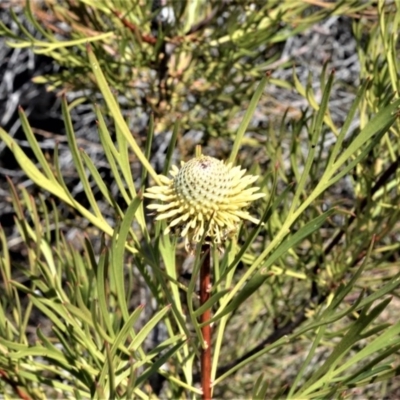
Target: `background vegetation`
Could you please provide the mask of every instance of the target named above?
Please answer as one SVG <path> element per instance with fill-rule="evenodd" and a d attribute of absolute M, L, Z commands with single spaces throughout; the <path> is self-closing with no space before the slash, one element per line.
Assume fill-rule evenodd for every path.
<path fill-rule="evenodd" d="M 163 226 L 147 213 L 140 193 L 173 165 L 193 157 L 196 144 L 203 145 L 203 153 L 227 160 L 239 144 L 237 163 L 260 175 L 257 185 L 268 195 L 250 210 L 267 224 L 262 228 L 245 224 L 223 253 L 213 252 L 214 284 L 210 303 L 215 317 L 213 355 L 214 398 L 399 398 L 399 347 L 399 211 L 398 36 L 400 16 L 399 1 L 263 1 L 193 0 L 187 1 L 45 0 L 41 1 L 3 1 L 0 5 L 1 64 L 0 195 L 0 286 L 0 390 L 6 398 L 200 398 L 198 352 L 201 341 L 196 281 L 201 255 L 187 255 L 179 239 L 162 235 Z"/>

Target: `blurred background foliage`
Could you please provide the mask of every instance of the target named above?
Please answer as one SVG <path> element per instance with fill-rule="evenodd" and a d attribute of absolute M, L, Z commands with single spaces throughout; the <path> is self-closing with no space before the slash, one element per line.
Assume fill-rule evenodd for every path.
<path fill-rule="evenodd" d="M 192 130 L 201 132 L 207 137 L 226 137 L 234 134 L 238 119 L 245 108 L 254 86 L 268 69 L 292 70 L 293 62 L 287 43 L 322 21 L 330 21 L 319 27 L 327 37 L 331 25 L 340 18 L 342 23 L 336 36 L 345 35 L 351 18 L 374 18 L 370 2 L 340 1 L 332 3 L 305 1 L 273 1 L 261 2 L 239 1 L 177 1 L 173 2 L 85 1 L 65 1 L 32 1 L 21 11 L 26 17 L 21 20 L 11 9 L 12 17 L 8 27 L 2 23 L 3 35 L 8 36 L 7 44 L 17 49 L 31 48 L 34 53 L 49 57 L 57 63 L 59 70 L 35 77 L 34 82 L 47 84 L 48 89 L 58 89 L 68 93 L 75 92 L 76 103 L 88 99 L 97 100 L 90 66 L 86 57 L 85 44 L 90 42 L 109 83 L 118 96 L 121 107 L 135 120 L 146 119 L 150 113 L 154 113 L 157 133 L 170 130 L 174 121 L 179 117 L 184 131 Z M 326 54 L 323 43 L 296 49 L 297 54 L 307 53 L 320 66 L 332 57 L 331 50 L 351 51 L 343 39 L 342 49 L 332 49 Z M 270 114 L 281 113 L 287 108 L 271 95 L 264 99 Z M 290 79 L 278 73 L 271 81 L 277 88 L 291 89 Z M 292 104 L 291 109 L 300 108 Z"/>
<path fill-rule="evenodd" d="M 400 17 L 399 1 L 195 0 L 186 1 L 66 0 L 3 0 L 0 5 L 0 124 L 31 159 L 34 152 L 23 131 L 24 121 L 17 109 L 20 104 L 49 165 L 56 164 L 70 193 L 83 208 L 92 206 L 77 170 L 61 114 L 62 98 L 66 98 L 77 146 L 92 160 L 118 207 L 110 205 L 99 186 L 91 182 L 92 192 L 106 222 L 116 230 L 128 204 L 100 141 L 94 103 L 102 113 L 112 141 L 120 137 L 100 92 L 86 51 L 89 42 L 132 134 L 145 151 L 157 172 L 162 172 L 166 163 L 192 158 L 195 145 L 202 144 L 205 153 L 223 159 L 228 157 L 239 125 L 261 78 L 269 71 L 270 77 L 243 141 L 238 162 L 261 176 L 262 188 L 267 192 L 272 189 L 273 171 L 277 166 L 277 196 L 268 220 L 268 234 L 260 234 L 239 262 L 232 284 L 236 283 L 283 225 L 295 194 L 294 183 L 300 181 L 311 143 L 317 152 L 300 200 L 306 200 L 321 178 L 336 140 L 361 84 L 369 80 L 344 139 L 344 148 L 366 127 L 374 115 L 398 96 L 398 33 Z M 3 320 L 14 322 L 0 323 L 2 338 L 2 390 L 14 394 L 25 386 L 33 399 L 67 394 L 77 397 L 146 397 L 149 393 L 186 398 L 191 391 L 173 380 L 182 378 L 182 372 L 172 375 L 183 358 L 173 359 L 169 339 L 180 349 L 182 337 L 172 335 L 176 321 L 158 324 L 165 316 L 169 296 L 158 294 L 146 272 L 149 265 L 168 262 L 160 254 L 148 256 L 153 249 L 143 233 L 129 236 L 129 244 L 139 250 L 139 255 L 110 252 L 116 238 L 109 244 L 80 212 L 32 184 L 7 145 L 0 141 L 0 212 L 2 255 Z M 381 359 L 364 358 L 362 373 L 356 374 L 359 365 L 354 361 L 347 376 L 309 394 L 301 384 L 318 379 L 315 374 L 362 313 L 352 307 L 363 295 L 363 306 L 381 306 L 369 335 L 356 335 L 348 357 L 353 357 L 379 333 L 397 325 L 399 256 L 398 127 L 396 122 L 351 171 L 308 207 L 291 228 L 296 232 L 334 206 L 336 213 L 273 264 L 268 279 L 230 315 L 218 361 L 217 377 L 231 371 L 216 387 L 215 396 L 222 398 L 276 398 L 304 393 L 302 397 L 399 398 L 397 340 L 382 358 L 387 363 L 377 372 L 371 372 Z M 105 290 L 104 275 L 124 258 L 128 310 L 135 310 L 129 320 L 142 333 L 125 345 L 127 317 L 119 314 L 118 281 L 114 276 Z M 127 366 L 142 368 L 129 359 L 132 354 L 149 364 L 156 354 L 161 365 L 170 354 L 168 383 L 143 368 L 136 387 Z M 315 144 L 313 128 L 330 71 L 336 72 L 327 111 Z M 193 261 L 178 247 L 176 267 L 180 284 L 187 288 Z M 128 153 L 136 191 L 146 183 L 138 157 Z M 45 382 L 32 376 L 47 351 L 54 362 L 44 375 Z M 342 282 L 349 290 L 329 311 L 344 314 L 336 320 L 324 308 L 338 293 Z M 91 296 L 105 300 L 116 315 L 108 320 L 105 304 L 91 304 Z M 11 362 L 5 349 L 13 349 L 25 363 Z M 323 329 L 296 330 L 315 321 L 323 322 Z M 249 359 L 272 344 L 277 344 L 267 354 Z M 29 354 L 29 346 L 39 342 L 45 347 Z M 176 147 L 167 155 L 175 126 Z M 354 282 L 350 279 L 362 263 L 363 271 Z M 248 234 L 244 228 L 238 244 L 244 244 Z M 44 301 L 55 298 L 68 309 Z M 110 349 L 101 344 L 117 340 L 118 345 Z M 300 332 L 282 343 L 278 341 L 294 332 Z M 55 391 L 40 388 L 44 382 Z M 98 318 L 104 330 L 94 326 Z M 150 235 L 158 233 L 148 224 Z M 262 216 L 261 206 L 253 211 Z M 234 374 L 241 360 L 245 364 Z M 58 320 L 48 309 L 61 316 Z"/>

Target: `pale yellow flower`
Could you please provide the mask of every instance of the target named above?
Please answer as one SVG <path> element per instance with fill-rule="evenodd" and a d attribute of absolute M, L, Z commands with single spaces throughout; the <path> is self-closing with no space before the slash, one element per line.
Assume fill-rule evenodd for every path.
<path fill-rule="evenodd" d="M 256 181 L 259 176 L 245 175 L 246 171 L 239 166 L 233 167 L 231 163 L 225 166 L 224 162 L 212 157 L 201 155 L 182 164 L 180 169 L 174 165 L 170 171 L 171 179 L 160 174 L 161 185 L 148 188 L 144 196 L 161 201 L 161 204 L 152 204 L 147 207 L 157 212 L 156 220 L 167 220 L 168 225 L 163 234 L 168 234 L 171 230 L 178 231 L 185 240 L 185 246 L 188 251 L 192 250 L 196 244 L 200 242 L 207 228 L 206 237 L 206 243 L 214 242 L 219 245 L 236 232 L 241 220 L 248 220 L 258 225 L 260 221 L 254 218 L 245 210 L 251 202 L 264 196 L 264 193 L 259 193 L 259 187 L 248 187 Z"/>

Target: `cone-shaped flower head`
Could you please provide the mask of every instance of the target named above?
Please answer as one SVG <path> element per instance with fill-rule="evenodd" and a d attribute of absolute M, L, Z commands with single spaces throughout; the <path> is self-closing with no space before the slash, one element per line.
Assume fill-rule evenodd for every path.
<path fill-rule="evenodd" d="M 246 188 L 255 182 L 259 176 L 244 175 L 246 171 L 239 166 L 235 167 L 230 164 L 226 165 L 221 161 L 212 157 L 201 155 L 182 164 L 180 169 L 175 166 L 170 170 L 171 179 L 161 175 L 160 180 L 162 185 L 149 188 L 144 195 L 149 198 L 159 200 L 163 204 L 152 204 L 147 207 L 154 210 L 158 213 L 157 220 L 167 220 L 168 224 L 164 234 L 168 234 L 172 230 L 178 230 L 185 239 L 186 250 L 190 251 L 201 239 L 207 230 L 205 237 L 207 243 L 213 242 L 220 244 L 228 237 L 236 232 L 240 219 L 248 220 L 254 223 L 260 223 L 257 219 L 253 217 L 245 210 L 251 202 L 264 196 L 264 193 L 255 193 L 260 189 L 256 187 Z"/>

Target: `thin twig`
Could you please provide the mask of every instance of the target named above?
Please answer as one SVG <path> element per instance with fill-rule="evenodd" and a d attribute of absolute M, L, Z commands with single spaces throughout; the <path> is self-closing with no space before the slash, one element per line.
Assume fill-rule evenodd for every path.
<path fill-rule="evenodd" d="M 111 10 L 114 15 L 119 18 L 123 25 L 135 34 L 136 34 L 138 38 L 142 41 L 152 45 L 155 45 L 157 42 L 157 38 L 151 35 L 147 34 L 141 32 L 141 28 L 131 22 L 124 17 L 122 13 L 117 10 Z"/>

